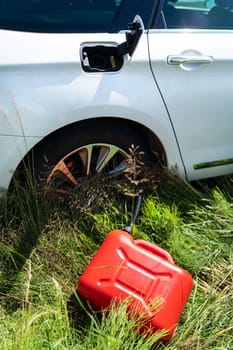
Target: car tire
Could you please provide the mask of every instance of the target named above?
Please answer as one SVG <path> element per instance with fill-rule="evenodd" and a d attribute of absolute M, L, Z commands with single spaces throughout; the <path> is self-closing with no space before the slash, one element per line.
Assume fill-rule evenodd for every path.
<path fill-rule="evenodd" d="M 129 157 L 129 148 L 133 145 L 148 156 L 148 151 L 144 141 L 137 131 L 127 125 L 123 125 L 114 121 L 107 123 L 104 121 L 97 122 L 88 122 L 83 125 L 75 125 L 59 131 L 49 137 L 36 148 L 33 155 L 34 163 L 34 171 L 36 176 L 48 191 L 65 192 L 71 191 L 76 187 L 86 178 L 101 174 L 108 177 L 120 179 L 122 173 L 127 166 L 127 160 Z"/>

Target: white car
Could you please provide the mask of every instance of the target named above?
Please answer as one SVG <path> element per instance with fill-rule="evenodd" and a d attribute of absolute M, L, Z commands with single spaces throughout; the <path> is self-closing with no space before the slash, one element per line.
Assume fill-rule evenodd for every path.
<path fill-rule="evenodd" d="M 8 189 L 15 174 L 29 160 L 37 176 L 46 172 L 47 182 L 57 177 L 60 188 L 76 186 L 84 176 L 99 172 L 114 174 L 124 169 L 129 146 L 133 143 L 148 154 L 158 154 L 168 167 L 177 166 L 181 175 L 188 180 L 193 180 L 231 173 L 233 169 L 233 16 L 231 0 L 209 0 L 165 2 L 157 0 L 26 0 L 16 1 L 0 0 L 0 188 Z"/>

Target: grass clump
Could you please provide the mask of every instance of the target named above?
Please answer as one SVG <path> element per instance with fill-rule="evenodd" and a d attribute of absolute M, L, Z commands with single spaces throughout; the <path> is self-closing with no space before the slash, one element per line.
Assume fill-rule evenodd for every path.
<path fill-rule="evenodd" d="M 130 298 L 128 298 L 119 305 L 113 301 L 109 308 L 101 313 L 101 321 L 96 320 L 92 315 L 90 315 L 91 321 L 87 334 L 85 338 L 85 342 L 80 349 L 86 350 L 91 348 L 96 349 L 106 350 L 110 349 L 114 350 L 123 349 L 121 350 L 146 349 L 151 349 L 162 337 L 166 335 L 166 331 L 159 331 L 148 337 L 149 330 L 140 335 L 140 330 L 145 321 L 142 316 L 137 317 L 131 313 L 130 318 L 128 309 L 130 302 Z"/>
<path fill-rule="evenodd" d="M 0 345 L 2 350 L 15 349 L 19 350 L 36 349 L 52 349 L 50 348 L 62 349 L 73 348 L 73 332 L 69 325 L 69 320 L 64 296 L 60 287 L 56 280 L 53 280 L 50 284 L 50 296 L 53 296 L 53 302 L 48 303 L 38 289 L 37 302 L 36 304 L 31 303 L 29 298 L 26 303 L 24 302 L 21 308 L 20 308 L 12 314 L 8 314 L 4 309 L 0 310 L 1 317 L 3 321 L 1 324 L 1 336 Z M 27 289 L 25 292 L 25 296 L 27 296 Z"/>
<path fill-rule="evenodd" d="M 137 331 L 137 320 L 127 317 L 127 304 L 123 303 L 118 308 L 114 303 L 108 313 L 102 313 L 100 319 L 89 306 L 82 307 L 74 294 L 77 280 L 109 231 L 127 226 L 131 218 L 134 205 L 116 200 L 103 208 L 97 206 L 94 210 L 77 206 L 74 201 L 72 206 L 64 199 L 60 205 L 55 205 L 24 192 L 24 195 L 14 194 L 15 197 L 2 197 L 0 201 L 0 327 L 0 349 L 68 349 L 125 350 L 134 349 L 203 350 L 224 350 L 233 348 L 233 320 L 232 316 L 233 294 L 233 235 L 231 179 L 225 180 L 217 185 L 197 184 L 190 186 L 173 174 L 164 175 L 163 182 L 144 197 L 141 212 L 133 233 L 134 239 L 143 238 L 169 251 L 177 264 L 189 271 L 194 278 L 195 286 L 183 313 L 174 336 L 168 343 L 164 344 L 157 341 L 161 334 L 150 337 L 139 336 Z"/>

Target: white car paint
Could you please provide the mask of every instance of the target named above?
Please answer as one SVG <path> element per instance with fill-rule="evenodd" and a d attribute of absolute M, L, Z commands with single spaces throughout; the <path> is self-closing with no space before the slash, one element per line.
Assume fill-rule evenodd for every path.
<path fill-rule="evenodd" d="M 183 168 L 174 134 L 163 102 L 159 92 L 155 87 L 149 64 L 147 34 L 143 34 L 132 58 L 127 58 L 123 67 L 120 71 L 111 73 L 87 73 L 83 72 L 80 65 L 79 48 L 81 43 L 85 41 L 113 41 L 121 44 L 125 39 L 125 33 L 117 34 L 91 34 L 87 35 L 73 34 L 47 34 L 29 33 L 0 30 L 0 46 L 5 48 L 4 53 L 0 58 L 0 147 L 5 150 L 1 157 L 0 178 L 0 186 L 7 189 L 13 173 L 22 159 L 31 148 L 44 137 L 54 131 L 64 126 L 80 120 L 99 117 L 110 116 L 137 121 L 156 133 L 167 150 L 169 164 L 178 164 L 182 172 Z"/>
<path fill-rule="evenodd" d="M 152 29 L 143 33 L 132 56 L 125 55 L 123 67 L 116 72 L 84 72 L 80 60 L 80 45 L 85 42 L 107 43 L 112 42 L 119 44 L 125 41 L 125 33 L 107 34 L 55 34 L 20 32 L 0 29 L 0 145 L 1 151 L 0 174 L 0 188 L 7 189 L 17 167 L 28 152 L 40 141 L 55 131 L 67 125 L 92 118 L 109 117 L 131 120 L 148 128 L 160 141 L 166 153 L 168 166 L 177 166 L 182 176 L 190 180 L 230 173 L 233 169 L 232 161 L 228 165 L 213 166 L 215 161 L 226 161 L 232 159 L 232 123 L 231 112 L 233 100 L 232 95 L 232 68 L 233 48 L 229 45 L 233 37 L 232 31 L 182 30 Z M 210 63 L 206 64 L 169 65 L 169 56 L 198 56 L 211 57 Z"/>
<path fill-rule="evenodd" d="M 151 30 L 149 36 L 149 47 L 153 70 L 159 87 L 169 112 L 177 137 L 189 180 L 233 173 L 233 163 L 216 167 L 209 167 L 196 170 L 195 165 L 202 164 L 206 162 L 224 161 L 233 158 L 233 119 L 232 115 L 233 105 L 233 67 L 232 63 L 233 55 L 233 47 L 229 44 L 233 39 L 233 31 L 188 30 L 169 30 L 163 31 Z M 169 65 L 167 60 L 170 55 L 179 56 L 184 55 L 191 56 L 210 57 L 212 62 L 204 64 Z"/>

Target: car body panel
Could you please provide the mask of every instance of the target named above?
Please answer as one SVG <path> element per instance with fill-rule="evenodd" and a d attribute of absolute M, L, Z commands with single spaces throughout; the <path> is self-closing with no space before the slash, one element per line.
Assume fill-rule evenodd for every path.
<path fill-rule="evenodd" d="M 189 180 L 223 174 L 232 173 L 233 165 L 230 161 L 233 157 L 233 119 L 232 115 L 233 105 L 233 67 L 232 63 L 233 57 L 233 48 L 229 44 L 233 39 L 233 31 L 187 30 L 151 30 L 149 36 L 149 43 L 150 57 L 155 78 L 163 97 L 171 118 L 185 165 Z M 175 65 L 168 64 L 168 59 L 170 55 L 179 57 L 183 55 L 199 57 L 203 56 L 212 58 L 212 63 Z M 220 164 L 228 159 L 230 164 L 214 167 L 216 160 Z"/>
<path fill-rule="evenodd" d="M 183 28 L 186 24 L 166 22 L 166 7 L 162 13 L 163 2 L 150 0 L 146 4 L 141 0 L 126 0 L 121 2 L 116 0 L 117 13 L 113 14 L 113 23 L 108 33 L 92 33 L 88 26 L 96 13 L 85 9 L 85 16 L 89 16 L 85 25 L 89 32 L 73 33 L 72 29 L 76 24 L 75 19 L 63 34 L 71 14 L 81 17 L 77 6 L 86 2 L 59 3 L 58 9 L 53 18 L 52 3 L 31 2 L 31 6 L 47 5 L 50 12 L 34 12 L 32 18 L 26 3 L 8 4 L 9 8 L 1 4 L 6 12 L 1 14 L 4 29 L 0 29 L 0 146 L 2 150 L 0 172 L 0 187 L 7 188 L 17 167 L 23 159 L 37 144 L 64 127 L 86 120 L 98 120 L 98 118 L 115 118 L 121 121 L 132 121 L 139 127 L 148 129 L 155 138 L 161 142 L 169 167 L 176 166 L 183 177 L 192 180 L 231 173 L 233 169 L 232 138 L 232 70 L 233 49 L 230 44 L 233 38 L 233 30 L 211 30 L 219 25 L 212 23 L 209 28 L 207 23 L 213 4 L 201 0 L 196 4 L 189 1 L 179 1 L 172 5 L 183 16 L 187 14 L 186 23 L 201 16 L 206 21 L 194 23 L 195 28 L 208 27 L 204 29 L 191 29 Z M 146 29 L 141 36 L 134 51 L 122 54 L 124 63 L 115 71 L 86 71 L 80 59 L 81 49 L 84 44 L 108 46 L 110 42 L 117 47 L 126 40 L 126 27 L 119 32 L 119 24 L 133 21 L 132 14 L 137 15 L 136 8 L 146 21 L 146 28 L 150 25 L 155 29 Z M 16 6 L 22 11 L 18 21 Z M 15 11 L 12 17 L 9 9 L 12 5 Z M 184 56 L 189 62 L 179 63 Z M 184 29 L 166 29 L 173 26 Z M 56 22 L 55 33 L 52 25 Z M 60 19 L 62 29 L 58 28 Z M 67 6 L 65 13 L 62 6 Z M 224 22 L 219 26 L 224 29 Z M 8 14 L 12 19 L 8 21 Z M 100 1 L 98 5 L 104 6 Z M 110 4 L 107 0 L 106 7 Z"/>
<path fill-rule="evenodd" d="M 168 152 L 168 164 L 177 164 L 184 174 L 183 166 L 172 127 L 165 107 L 159 91 L 155 87 L 149 64 L 147 34 L 144 32 L 132 57 L 127 57 L 121 70 L 114 72 L 85 73 L 81 68 L 79 50 L 81 43 L 91 41 L 113 42 L 120 43 L 125 40 L 125 33 L 111 34 L 45 34 L 4 31 L 0 31 L 0 46 L 6 47 L 5 53 L 0 59 L 0 101 L 4 101 L 0 106 L 0 142 L 4 144 L 4 149 L 10 150 L 0 174 L 1 187 L 7 187 L 10 181 L 9 174 L 13 172 L 27 152 L 41 140 L 51 133 L 67 125 L 83 120 L 101 117 L 114 117 L 135 121 L 145 126 L 156 134 Z"/>
<path fill-rule="evenodd" d="M 0 167 L 0 190 L 5 190 L 7 189 L 17 167 L 29 150 L 38 142 L 39 142 L 40 138 L 33 137 L 11 136 L 4 135 L 0 135 L 1 158 Z M 2 192 L 0 191 L 0 196 Z"/>

